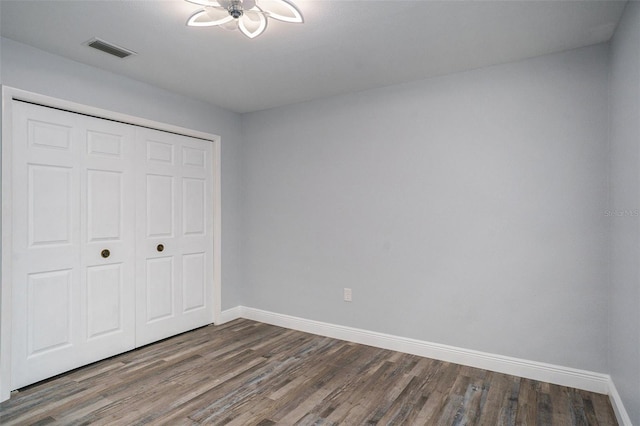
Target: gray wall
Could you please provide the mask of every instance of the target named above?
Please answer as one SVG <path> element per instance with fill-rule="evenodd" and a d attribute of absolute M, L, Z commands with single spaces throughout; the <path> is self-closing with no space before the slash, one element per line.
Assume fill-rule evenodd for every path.
<path fill-rule="evenodd" d="M 611 44 L 610 103 L 611 179 L 611 195 L 610 208 L 614 214 L 609 218 L 612 238 L 611 253 L 611 279 L 609 316 L 610 330 L 609 356 L 610 373 L 633 423 L 640 426 L 640 236 L 639 217 L 634 214 L 640 209 L 640 2 L 628 2 L 622 20 Z"/>
<path fill-rule="evenodd" d="M 607 372 L 607 318 L 608 240 L 606 217 L 608 128 L 607 44 L 553 55 L 397 86 L 243 115 L 243 258 L 245 267 L 242 300 L 245 305 L 285 314 L 521 358 L 601 372 Z M 353 303 L 342 302 L 342 287 L 353 288 Z"/>
<path fill-rule="evenodd" d="M 229 111 L 157 88 L 153 86 L 41 51 L 2 37 L 0 63 L 0 83 L 9 86 L 118 112 L 201 131 L 220 135 L 222 139 L 222 254 L 223 310 L 239 305 L 240 268 L 239 246 L 240 172 L 241 135 L 239 115 Z"/>

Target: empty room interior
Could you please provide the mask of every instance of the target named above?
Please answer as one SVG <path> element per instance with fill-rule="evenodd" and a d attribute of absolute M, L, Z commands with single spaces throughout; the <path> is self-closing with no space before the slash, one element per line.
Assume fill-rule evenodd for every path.
<path fill-rule="evenodd" d="M 0 423 L 7 424 L 605 424 L 640 425 L 640 1 L 410 1 L 300 0 L 26 1 L 0 0 L 0 83 L 2 87 L 2 251 L 0 303 Z"/>

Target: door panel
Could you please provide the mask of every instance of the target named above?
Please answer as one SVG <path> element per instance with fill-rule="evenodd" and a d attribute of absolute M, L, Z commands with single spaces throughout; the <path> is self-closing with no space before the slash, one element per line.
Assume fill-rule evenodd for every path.
<path fill-rule="evenodd" d="M 174 178 L 171 176 L 150 174 L 146 176 L 147 182 L 146 191 L 147 207 L 146 211 L 148 216 L 147 225 L 147 237 L 173 237 L 173 232 L 175 219 L 174 216 L 175 211 L 174 207 L 175 203 L 174 198 Z"/>
<path fill-rule="evenodd" d="M 70 220 L 72 216 L 72 173 L 73 169 L 68 167 L 48 166 L 28 164 L 28 188 L 27 192 L 28 202 L 28 231 L 30 247 L 56 244 L 71 244 L 71 227 Z"/>
<path fill-rule="evenodd" d="M 15 101 L 13 105 L 12 178 L 13 255 L 12 264 L 12 388 L 18 388 L 77 367 L 133 348 L 135 336 L 134 271 L 134 193 L 128 194 L 125 188 L 133 188 L 133 128 L 121 124 Z M 109 257 L 100 256 L 103 249 L 109 249 Z"/>
<path fill-rule="evenodd" d="M 206 217 L 206 190 L 205 179 L 183 178 L 183 199 L 182 203 L 183 211 L 183 235 L 204 236 L 206 233 Z"/>
<path fill-rule="evenodd" d="M 83 276 L 81 292 L 82 298 L 80 317 L 82 339 L 86 342 L 87 359 L 93 361 L 132 349 L 135 345 L 135 235 L 134 150 L 135 134 L 132 126 L 80 115 L 78 127 L 82 136 L 81 163 L 81 191 L 83 198 L 81 205 L 81 223 L 80 266 Z"/>
<path fill-rule="evenodd" d="M 80 344 L 76 325 L 79 314 L 80 291 L 79 250 L 80 233 L 79 210 L 80 199 L 79 132 L 75 124 L 75 119 L 62 112 L 14 101 L 13 108 L 12 174 L 12 215 L 13 219 L 12 248 L 12 387 L 17 388 L 56 374 L 73 367 L 73 354 Z"/>
<path fill-rule="evenodd" d="M 206 257 L 206 253 L 194 253 L 192 254 L 185 254 L 182 259 L 183 261 L 183 275 L 182 279 L 183 285 L 183 312 L 188 312 L 193 310 L 206 308 Z"/>
<path fill-rule="evenodd" d="M 119 135 L 115 135 L 107 133 L 103 133 L 98 131 L 89 130 L 87 133 L 87 153 L 92 156 L 109 158 L 114 157 L 121 158 L 122 150 L 122 139 Z"/>
<path fill-rule="evenodd" d="M 174 163 L 174 145 L 170 142 L 168 143 L 155 140 L 147 139 L 146 142 L 147 152 L 147 156 L 148 164 L 173 165 Z M 161 136 L 163 139 L 164 135 Z"/>
<path fill-rule="evenodd" d="M 163 132 L 146 129 L 137 129 L 138 162 L 136 171 L 138 188 L 137 221 L 138 236 L 136 247 L 138 290 L 136 297 L 139 313 L 136 332 L 136 344 L 141 345 L 204 325 L 211 323 L 213 318 L 212 288 L 213 276 L 213 213 L 211 192 L 213 175 L 210 163 L 212 148 L 209 142 Z"/>
<path fill-rule="evenodd" d="M 123 280 L 123 264 L 114 264 L 110 265 L 87 267 L 87 295 L 88 331 L 87 336 L 88 340 L 94 339 L 110 333 L 124 332 L 123 325 L 123 302 L 122 298 L 123 288 L 126 284 Z"/>
<path fill-rule="evenodd" d="M 147 322 L 150 323 L 157 320 L 170 318 L 174 316 L 174 306 L 175 284 L 173 269 L 173 257 L 164 257 L 162 258 L 148 259 L 146 267 L 147 272 L 146 289 Z"/>
<path fill-rule="evenodd" d="M 183 165 L 197 168 L 202 169 L 206 169 L 207 155 L 207 150 L 184 146 L 182 150 L 183 160 Z"/>
<path fill-rule="evenodd" d="M 28 358 L 63 348 L 72 345 L 71 312 L 72 270 L 67 270 L 36 273 L 28 275 L 28 295 L 27 299 L 28 323 Z"/>
<path fill-rule="evenodd" d="M 124 197 L 123 193 L 124 189 L 122 173 L 117 171 L 87 170 L 87 221 L 88 242 L 92 242 L 112 240 L 120 240 L 122 236 L 123 217 L 122 204 Z"/>
<path fill-rule="evenodd" d="M 28 127 L 28 142 L 31 148 L 43 148 L 63 150 L 68 151 L 71 147 L 72 126 L 60 124 L 53 121 L 42 121 L 34 119 L 28 119 L 27 123 Z"/>

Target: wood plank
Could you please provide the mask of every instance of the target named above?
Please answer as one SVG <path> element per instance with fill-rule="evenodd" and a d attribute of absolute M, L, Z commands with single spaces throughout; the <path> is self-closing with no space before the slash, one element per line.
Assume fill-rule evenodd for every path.
<path fill-rule="evenodd" d="M 535 381 L 528 379 L 521 379 L 520 392 L 518 399 L 516 422 L 514 423 L 518 426 L 532 425 L 536 424 L 537 412 L 537 401 L 538 389 L 537 384 Z"/>
<path fill-rule="evenodd" d="M 617 425 L 617 422 L 613 408 L 607 395 L 593 393 L 581 390 L 580 391 L 584 398 L 588 398 L 592 403 L 593 408 L 596 420 L 601 425 Z"/>

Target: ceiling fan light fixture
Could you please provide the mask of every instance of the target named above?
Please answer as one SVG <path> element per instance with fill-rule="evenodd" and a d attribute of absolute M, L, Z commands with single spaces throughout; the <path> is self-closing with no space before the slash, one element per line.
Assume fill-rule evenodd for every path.
<path fill-rule="evenodd" d="M 220 26 L 226 29 L 238 29 L 247 37 L 252 39 L 263 33 L 267 29 L 268 18 L 290 23 L 303 23 L 304 21 L 301 13 L 291 1 L 287 0 L 184 0 L 204 7 L 191 15 L 187 21 L 187 25 L 196 27 L 213 26 Z"/>

